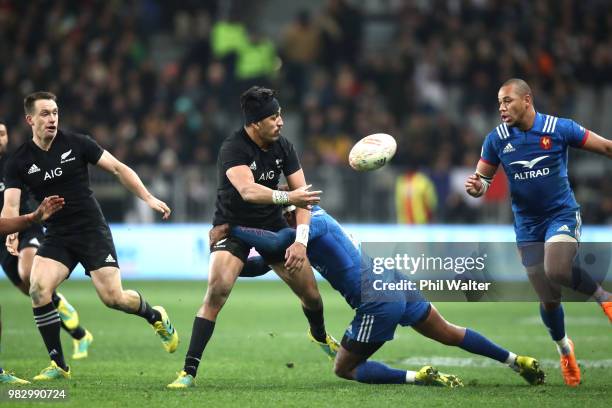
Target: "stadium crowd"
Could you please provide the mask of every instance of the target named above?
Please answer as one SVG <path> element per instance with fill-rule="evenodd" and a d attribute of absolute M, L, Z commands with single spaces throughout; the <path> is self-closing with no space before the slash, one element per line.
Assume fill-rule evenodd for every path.
<path fill-rule="evenodd" d="M 279 89 L 290 137 L 299 148 L 306 175 L 324 186 L 326 207 L 341 219 L 392 222 L 509 222 L 511 217 L 503 175 L 482 208 L 463 193 L 463 179 L 475 167 L 484 137 L 498 122 L 496 95 L 500 83 L 511 77 L 523 77 L 532 85 L 537 110 L 576 120 L 608 138 L 612 137 L 612 11 L 607 0 L 417 1 L 356 1 L 334 0 L 303 3 L 309 7 L 284 19 L 284 27 L 266 28 L 262 5 L 281 2 L 215 1 L 38 1 L 0 0 L 0 82 L 0 115 L 9 123 L 12 146 L 22 143 L 29 134 L 23 120 L 22 97 L 31 91 L 43 89 L 56 93 L 62 105 L 60 125 L 89 133 L 118 159 L 138 169 L 160 197 L 176 208 L 178 196 L 185 197 L 183 220 L 203 220 L 214 203 L 214 165 L 218 148 L 239 118 L 238 94 L 254 82 Z M 358 138 L 377 131 L 394 135 L 399 147 L 391 166 L 371 183 L 390 205 L 353 205 L 363 186 L 363 176 L 347 169 L 348 150 Z M 594 164 L 574 154 L 570 175 L 586 224 L 612 222 L 612 184 L 608 181 L 609 163 Z"/>

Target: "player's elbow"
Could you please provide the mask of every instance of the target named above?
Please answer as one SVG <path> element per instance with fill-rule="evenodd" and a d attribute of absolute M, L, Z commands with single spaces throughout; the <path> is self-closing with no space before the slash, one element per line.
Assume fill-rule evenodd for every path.
<path fill-rule="evenodd" d="M 254 202 L 256 197 L 255 190 L 249 185 L 245 185 L 237 189 L 242 199 L 246 202 Z"/>

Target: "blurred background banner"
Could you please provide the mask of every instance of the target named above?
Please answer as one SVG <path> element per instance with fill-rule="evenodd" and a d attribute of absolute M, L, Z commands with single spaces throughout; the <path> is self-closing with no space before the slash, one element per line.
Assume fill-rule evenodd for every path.
<path fill-rule="evenodd" d="M 532 86 L 537 110 L 562 117 L 570 117 L 607 138 L 612 137 L 612 8 L 609 0 L 569 1 L 545 0 L 431 0 L 292 0 L 230 0 L 34 1 L 0 0 L 0 116 L 6 119 L 13 148 L 32 136 L 23 118 L 23 96 L 41 88 L 58 94 L 61 127 L 91 134 L 103 147 L 139 172 L 150 189 L 173 208 L 172 222 L 210 222 L 214 208 L 216 181 L 215 159 L 222 140 L 242 125 L 237 95 L 254 83 L 278 89 L 285 122 L 283 133 L 296 145 L 308 181 L 324 191 L 322 205 L 342 222 L 427 224 L 432 223 L 512 223 L 506 178 L 501 170 L 484 200 L 473 199 L 464 194 L 463 181 L 474 170 L 485 135 L 499 123 L 496 94 L 501 83 L 511 77 L 522 77 Z M 569 178 L 581 205 L 584 225 L 609 224 L 612 220 L 612 162 L 571 148 Z M 159 222 L 159 219 L 107 174 L 92 171 L 93 188 L 110 222 Z M 357 139 L 374 132 L 391 133 L 398 141 L 398 152 L 388 167 L 370 174 L 354 173 L 347 165 L 348 150 Z"/>
<path fill-rule="evenodd" d="M 134 225 L 113 224 L 111 227 L 123 278 L 127 279 L 172 280 L 205 280 L 208 275 L 209 246 L 208 241 L 209 224 Z M 406 226 L 378 224 L 345 224 L 345 229 L 354 236 L 365 243 L 365 248 L 373 243 L 410 242 L 463 242 L 468 243 L 480 242 L 503 243 L 496 246 L 500 257 L 513 263 L 504 266 L 504 271 L 512 270 L 514 264 L 517 273 L 522 277 L 524 273 L 516 251 L 513 228 L 506 226 L 486 225 L 477 227 L 466 225 L 457 225 Z M 610 243 L 610 232 L 608 227 L 584 227 L 583 238 L 585 242 Z M 72 273 L 70 279 L 86 279 L 83 268 L 79 265 Z M 247 279 L 279 279 L 275 273 L 269 273 L 260 277 Z M 5 274 L 0 274 L 0 279 L 6 279 Z M 317 279 L 321 279 L 320 275 L 316 274 Z"/>

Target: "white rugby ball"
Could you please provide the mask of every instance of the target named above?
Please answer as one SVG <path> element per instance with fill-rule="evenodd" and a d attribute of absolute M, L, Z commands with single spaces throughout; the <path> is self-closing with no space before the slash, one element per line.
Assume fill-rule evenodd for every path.
<path fill-rule="evenodd" d="M 385 165 L 395 154 L 397 146 L 395 139 L 391 135 L 382 133 L 377 133 L 365 137 L 360 140 L 354 145 L 349 154 L 349 164 L 354 170 L 361 171 L 369 171 L 378 169 Z"/>

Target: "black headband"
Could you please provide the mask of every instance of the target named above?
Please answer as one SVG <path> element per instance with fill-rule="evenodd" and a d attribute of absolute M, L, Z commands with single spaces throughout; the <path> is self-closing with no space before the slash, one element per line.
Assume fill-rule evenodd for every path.
<path fill-rule="evenodd" d="M 269 101 L 259 108 L 255 109 L 244 110 L 243 113 L 246 125 L 261 121 L 261 120 L 273 115 L 279 112 L 280 108 L 279 103 L 277 99 L 273 97 Z"/>

